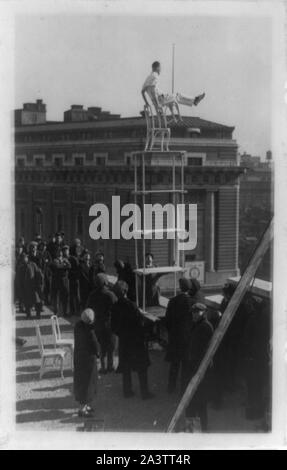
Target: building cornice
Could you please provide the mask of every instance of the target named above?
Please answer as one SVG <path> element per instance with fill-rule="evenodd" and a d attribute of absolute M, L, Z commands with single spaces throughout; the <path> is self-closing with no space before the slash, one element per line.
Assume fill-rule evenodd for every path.
<path fill-rule="evenodd" d="M 28 150 L 56 148 L 67 149 L 77 146 L 86 147 L 102 145 L 110 146 L 111 145 L 128 145 L 132 144 L 138 147 L 142 148 L 146 138 L 138 139 L 140 138 L 119 138 L 115 139 L 111 138 L 105 139 L 79 140 L 70 141 L 42 142 L 15 143 L 15 149 L 24 149 Z M 223 139 L 201 138 L 172 138 L 171 140 L 170 147 L 190 147 L 212 147 L 216 146 L 225 147 L 237 147 L 238 145 L 235 139 Z"/>

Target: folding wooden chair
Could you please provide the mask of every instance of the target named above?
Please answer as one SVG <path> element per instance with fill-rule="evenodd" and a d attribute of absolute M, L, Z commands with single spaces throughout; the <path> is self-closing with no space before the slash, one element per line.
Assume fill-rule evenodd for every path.
<path fill-rule="evenodd" d="M 58 362 L 60 366 L 61 377 L 63 380 L 64 376 L 63 372 L 64 366 L 64 360 L 66 355 L 66 351 L 64 349 L 60 349 L 46 350 L 43 343 L 39 324 L 35 324 L 36 334 L 39 350 L 41 358 L 41 364 L 39 373 L 41 380 L 45 372 L 49 370 L 54 370 L 57 366 Z M 52 361 L 52 366 L 48 366 L 48 362 Z"/>
<path fill-rule="evenodd" d="M 147 93 L 145 94 L 148 104 L 146 103 L 144 107 L 144 111 L 147 129 L 145 151 L 158 150 L 165 151 L 169 151 L 170 134 L 171 134 L 170 130 L 167 126 L 166 114 L 164 110 L 159 110 L 158 107 L 153 104 L 151 99 Z"/>
<path fill-rule="evenodd" d="M 66 338 L 62 338 L 58 318 L 56 315 L 52 315 L 51 318 L 53 336 L 55 349 L 59 348 L 62 349 L 68 349 L 70 354 L 70 358 L 71 370 L 73 370 L 73 366 L 74 346 L 74 341 L 71 339 Z"/>

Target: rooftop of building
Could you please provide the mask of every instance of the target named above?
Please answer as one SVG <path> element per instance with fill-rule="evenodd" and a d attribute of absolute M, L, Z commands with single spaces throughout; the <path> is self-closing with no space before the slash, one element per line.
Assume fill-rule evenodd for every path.
<path fill-rule="evenodd" d="M 39 130 L 52 131 L 62 130 L 106 128 L 114 129 L 119 128 L 137 128 L 145 126 L 145 119 L 141 111 L 138 116 L 127 117 L 123 117 L 119 114 L 113 114 L 97 106 L 91 106 L 85 109 L 83 105 L 71 105 L 69 110 L 64 111 L 63 116 L 63 120 L 59 121 L 51 120 L 46 120 L 46 106 L 42 100 L 37 100 L 36 103 L 25 103 L 22 109 L 17 109 L 14 115 L 18 117 L 20 112 L 29 112 L 34 113 L 38 111 L 42 118 L 31 123 L 29 119 L 23 121 L 18 118 L 15 121 L 15 127 L 17 132 L 24 132 L 29 131 L 34 132 Z M 208 120 L 195 116 L 182 116 L 182 122 L 170 123 L 168 127 L 175 128 L 206 129 L 212 129 L 225 130 L 231 132 L 234 130 L 234 126 L 229 126 Z"/>
<path fill-rule="evenodd" d="M 30 124 L 20 125 L 16 126 L 17 131 L 38 130 L 40 129 L 45 130 L 69 129 L 90 128 L 107 128 L 128 127 L 132 128 L 145 126 L 145 120 L 142 116 L 132 117 L 122 117 L 120 116 L 115 118 L 103 119 L 92 121 L 47 121 L 44 123 Z M 229 126 L 218 123 L 193 116 L 182 116 L 183 122 L 171 123 L 170 122 L 169 127 L 174 128 L 203 128 L 224 129 L 232 131 L 234 130 L 234 126 Z"/>

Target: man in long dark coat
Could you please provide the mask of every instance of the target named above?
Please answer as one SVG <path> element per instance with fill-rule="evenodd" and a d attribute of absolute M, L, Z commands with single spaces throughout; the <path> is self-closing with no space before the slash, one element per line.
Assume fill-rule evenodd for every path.
<path fill-rule="evenodd" d="M 191 328 L 189 332 L 189 339 L 186 345 L 186 349 L 184 354 L 182 380 L 182 392 L 184 392 L 190 381 L 196 373 L 206 352 L 213 335 L 213 330 L 212 326 L 208 321 L 206 317 L 206 305 L 199 303 L 197 303 L 192 306 L 192 312 L 193 320 Z M 192 431 L 196 419 L 199 418 L 202 431 L 207 431 L 208 420 L 207 411 L 209 380 L 209 373 L 207 371 L 188 407 L 186 413 L 188 424 Z"/>
<path fill-rule="evenodd" d="M 42 241 L 40 242 L 39 242 L 37 251 L 38 265 L 43 273 L 44 279 L 43 299 L 46 304 L 46 305 L 50 305 L 51 299 L 50 297 L 51 293 L 51 285 L 52 275 L 50 267 L 52 260 L 51 256 L 48 250 L 47 251 L 47 246 L 46 242 Z"/>
<path fill-rule="evenodd" d="M 19 275 L 20 288 L 22 293 L 27 318 L 30 318 L 31 314 L 32 307 L 35 307 L 36 313 L 38 318 L 40 318 L 42 307 L 43 276 L 40 269 L 34 262 L 30 261 L 28 255 L 24 254 L 23 257 L 23 264 L 21 267 L 21 271 Z"/>
<path fill-rule="evenodd" d="M 114 336 L 111 327 L 111 316 L 112 306 L 116 303 L 117 299 L 114 293 L 109 289 L 107 276 L 103 273 L 101 273 L 96 276 L 96 289 L 93 290 L 88 299 L 86 307 L 94 310 L 96 315 L 96 323 L 95 321 L 96 334 L 99 340 L 101 348 L 101 368 L 100 373 L 113 372 L 114 370 L 114 362 L 113 358 L 114 348 Z M 107 356 L 107 368 L 105 361 Z"/>
<path fill-rule="evenodd" d="M 52 287 L 51 285 L 52 293 L 52 301 L 55 314 L 58 314 L 59 308 L 59 303 L 63 316 L 67 315 L 69 295 L 69 283 L 68 274 L 71 266 L 68 260 L 63 257 L 63 252 L 59 251 L 56 259 L 51 263 L 52 277 Z"/>
<path fill-rule="evenodd" d="M 170 364 L 168 383 L 168 392 L 173 393 L 176 389 L 176 384 L 182 361 L 185 348 L 185 333 L 188 326 L 187 323 L 192 321 L 191 307 L 195 303 L 194 299 L 190 296 L 190 291 L 192 287 L 192 284 L 190 280 L 185 278 L 180 278 L 179 283 L 181 292 L 170 300 L 167 308 L 165 320 L 168 333 L 168 343 L 166 359 Z"/>
<path fill-rule="evenodd" d="M 93 268 L 91 264 L 91 257 L 89 251 L 85 250 L 81 259 L 79 263 L 78 270 L 79 287 L 80 297 L 80 305 L 82 309 L 86 307 L 87 301 L 91 292 L 93 289 Z"/>
<path fill-rule="evenodd" d="M 78 315 L 80 312 L 80 302 L 79 279 L 79 267 L 80 259 L 76 254 L 72 255 L 70 254 L 71 250 L 70 251 L 68 247 L 64 252 L 64 257 L 70 262 L 71 268 L 68 275 L 69 281 L 69 297 L 70 311 L 70 315 Z"/>
<path fill-rule="evenodd" d="M 94 329 L 95 315 L 92 309 L 87 309 L 82 312 L 81 319 L 76 324 L 74 330 L 75 345 L 74 354 L 74 393 L 76 401 L 80 403 L 79 417 L 92 417 L 94 412 L 92 405 L 97 389 L 98 374 L 97 367 L 97 357 L 99 357 L 100 351 L 100 347 Z"/>
<path fill-rule="evenodd" d="M 113 306 L 112 313 L 112 325 L 113 331 L 119 336 L 119 359 L 121 364 L 121 368 L 123 376 L 123 389 L 124 397 L 127 398 L 134 396 L 132 388 L 132 371 L 136 371 L 138 374 L 142 399 L 146 400 L 154 397 L 149 391 L 148 382 L 148 376 L 147 371 L 150 364 L 145 338 L 144 323 L 143 317 L 134 302 L 127 298 L 128 286 L 126 282 L 122 281 L 118 281 L 114 288 L 116 294 L 118 298 L 117 303 Z"/>

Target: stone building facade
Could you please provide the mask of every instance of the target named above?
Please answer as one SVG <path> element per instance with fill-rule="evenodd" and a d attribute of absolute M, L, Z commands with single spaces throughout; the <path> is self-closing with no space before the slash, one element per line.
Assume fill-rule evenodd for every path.
<path fill-rule="evenodd" d="M 23 110 L 15 111 L 15 176 L 16 238 L 23 235 L 27 241 L 40 232 L 46 238 L 55 231 L 64 231 L 67 242 L 78 236 L 92 252 L 104 250 L 107 266 L 112 267 L 114 260 L 119 257 L 134 264 L 134 249 L 131 241 L 119 240 L 91 240 L 89 233 L 91 218 L 88 211 L 93 204 L 101 202 L 111 207 L 112 196 L 120 195 L 122 204 L 133 202 L 134 176 L 131 153 L 143 149 L 145 142 L 145 121 L 142 116 L 125 118 L 105 112 L 97 107 L 91 107 L 86 110 L 80 105 L 74 105 L 64 113 L 64 120 L 60 122 L 46 121 L 46 106 L 39 101 L 34 104 L 25 104 Z M 183 123 L 171 125 L 171 150 L 185 150 L 187 154 L 185 165 L 185 203 L 198 204 L 198 243 L 196 249 L 184 254 L 186 263 L 202 263 L 206 285 L 220 285 L 229 275 L 238 275 L 239 188 L 240 174 L 244 171 L 238 160 L 238 146 L 233 137 L 234 128 L 194 117 L 183 117 Z M 147 180 L 155 187 L 169 187 L 171 179 L 169 166 L 162 161 L 159 165 L 147 167 Z M 166 239 L 165 244 L 152 241 L 151 248 L 155 255 L 157 264 L 161 265 L 171 264 L 171 255 Z M 169 198 L 159 194 L 154 202 L 167 203 Z"/>

